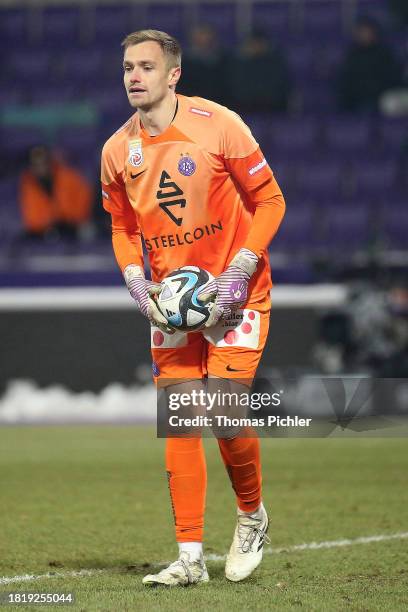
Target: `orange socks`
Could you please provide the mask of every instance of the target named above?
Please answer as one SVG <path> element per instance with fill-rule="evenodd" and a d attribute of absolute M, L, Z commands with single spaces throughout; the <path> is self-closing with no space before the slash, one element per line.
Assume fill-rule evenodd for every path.
<path fill-rule="evenodd" d="M 201 542 L 203 538 L 204 514 L 207 479 L 206 466 L 202 438 L 168 438 L 166 442 L 166 467 L 173 510 L 175 521 L 177 542 Z"/>
<path fill-rule="evenodd" d="M 261 487 L 262 481 L 260 459 L 260 450 L 259 439 L 256 437 L 239 437 L 231 439 L 218 439 L 218 442 L 222 457 L 231 481 L 232 486 L 236 494 L 238 507 L 244 512 L 253 512 L 258 508 L 261 502 Z M 248 435 L 256 435 L 255 433 L 247 432 Z"/>
<path fill-rule="evenodd" d="M 198 438 L 168 438 L 166 442 L 166 467 L 173 510 L 175 521 L 177 542 L 201 542 L 203 538 L 204 514 L 207 479 L 206 466 L 202 439 Z M 222 438 L 218 440 L 219 448 L 237 498 L 239 509 L 245 512 L 253 512 L 258 508 L 261 502 L 261 474 L 259 442 L 258 438 L 242 437 L 227 440 Z"/>

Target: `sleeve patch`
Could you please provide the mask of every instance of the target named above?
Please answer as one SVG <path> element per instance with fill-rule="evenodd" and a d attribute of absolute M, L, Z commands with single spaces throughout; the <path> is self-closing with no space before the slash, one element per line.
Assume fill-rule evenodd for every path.
<path fill-rule="evenodd" d="M 267 163 L 266 159 L 263 159 L 263 160 L 248 170 L 249 175 L 252 176 L 258 172 L 267 165 Z"/>
<path fill-rule="evenodd" d="M 205 110 L 194 107 L 190 107 L 189 111 L 194 114 L 196 114 L 207 118 L 211 117 L 213 113 L 210 111 Z"/>

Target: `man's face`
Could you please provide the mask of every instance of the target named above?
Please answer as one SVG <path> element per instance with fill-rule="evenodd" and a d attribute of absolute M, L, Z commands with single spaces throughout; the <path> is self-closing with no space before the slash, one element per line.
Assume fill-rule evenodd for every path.
<path fill-rule="evenodd" d="M 130 104 L 134 108 L 149 109 L 164 98 L 169 92 L 170 87 L 174 87 L 179 79 L 180 73 L 180 68 L 168 68 L 165 57 L 159 44 L 153 41 L 146 41 L 135 45 L 130 46 L 125 50 L 124 59 L 124 83 Z"/>

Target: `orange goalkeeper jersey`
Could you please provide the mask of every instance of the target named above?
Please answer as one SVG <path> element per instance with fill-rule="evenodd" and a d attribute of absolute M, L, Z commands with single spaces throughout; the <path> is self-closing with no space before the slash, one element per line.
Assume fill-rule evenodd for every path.
<path fill-rule="evenodd" d="M 153 279 L 159 281 L 174 269 L 184 265 L 195 265 L 206 269 L 216 276 L 225 270 L 233 256 L 243 247 L 250 249 L 260 257 L 257 270 L 250 282 L 248 304 L 262 302 L 268 307 L 271 282 L 267 247 L 284 214 L 284 200 L 271 170 L 250 131 L 238 115 L 226 108 L 208 100 L 177 95 L 178 107 L 176 115 L 170 126 L 161 135 L 151 136 L 144 130 L 137 112 L 107 141 L 103 149 L 101 176 L 104 208 L 112 214 L 115 254 L 122 269 L 131 262 L 141 264 L 143 255 L 140 240 L 142 235 L 149 258 Z"/>

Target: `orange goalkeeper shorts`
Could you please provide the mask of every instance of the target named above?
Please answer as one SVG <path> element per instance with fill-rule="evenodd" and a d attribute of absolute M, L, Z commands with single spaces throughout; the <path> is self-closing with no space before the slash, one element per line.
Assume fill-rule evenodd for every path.
<path fill-rule="evenodd" d="M 268 335 L 270 311 L 264 312 L 249 307 L 236 311 L 227 319 L 210 328 L 197 332 L 190 333 L 184 332 L 176 332 L 172 335 L 167 334 L 152 325 L 151 332 L 151 346 L 153 362 L 153 376 L 157 384 L 163 379 L 178 382 L 214 375 L 221 378 L 238 379 L 253 381 Z"/>

